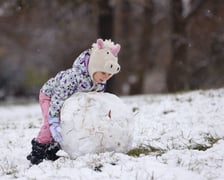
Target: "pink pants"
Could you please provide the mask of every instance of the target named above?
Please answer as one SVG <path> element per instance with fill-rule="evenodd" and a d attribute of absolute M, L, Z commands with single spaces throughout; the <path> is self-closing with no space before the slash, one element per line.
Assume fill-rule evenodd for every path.
<path fill-rule="evenodd" d="M 37 137 L 36 138 L 36 139 L 39 143 L 46 144 L 52 141 L 53 139 L 51 135 L 48 121 L 48 115 L 50 103 L 51 99 L 43 93 L 40 92 L 39 97 L 39 103 L 41 108 L 42 114 L 44 121 L 44 122 Z"/>

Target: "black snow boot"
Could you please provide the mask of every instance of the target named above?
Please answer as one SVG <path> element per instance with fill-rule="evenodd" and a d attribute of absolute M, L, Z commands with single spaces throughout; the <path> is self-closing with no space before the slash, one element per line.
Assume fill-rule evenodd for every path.
<path fill-rule="evenodd" d="M 46 151 L 48 147 L 48 145 L 47 144 L 43 144 L 38 142 L 34 139 L 31 141 L 32 147 L 32 151 L 27 157 L 28 161 L 29 159 L 31 163 L 34 164 L 38 164 L 42 162 L 44 158 L 45 160 L 46 156 Z"/>
<path fill-rule="evenodd" d="M 57 142 L 50 142 L 52 143 L 48 144 L 48 147 L 46 151 L 46 159 L 49 160 L 55 161 L 56 160 L 60 157 L 55 154 L 61 149 L 60 146 Z"/>

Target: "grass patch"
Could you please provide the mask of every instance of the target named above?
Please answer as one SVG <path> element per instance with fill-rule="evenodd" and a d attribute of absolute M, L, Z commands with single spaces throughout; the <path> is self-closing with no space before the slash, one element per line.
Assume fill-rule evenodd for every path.
<path fill-rule="evenodd" d="M 216 138 L 209 134 L 205 134 L 207 135 L 204 137 L 206 141 L 207 141 L 209 145 L 199 144 L 194 145 L 192 148 L 188 148 L 190 149 L 202 151 L 206 151 L 207 149 L 212 148 L 214 144 L 215 144 L 220 140 L 224 138 Z"/>
<path fill-rule="evenodd" d="M 127 152 L 127 155 L 135 157 L 139 157 L 141 155 L 150 155 L 148 154 L 159 156 L 163 154 L 164 152 L 165 154 L 165 151 L 161 149 L 150 146 L 142 146 L 132 149 L 131 150 Z"/>
<path fill-rule="evenodd" d="M 213 146 L 208 146 L 201 144 L 197 144 L 191 148 L 189 148 L 189 149 L 201 151 L 205 151 Z"/>

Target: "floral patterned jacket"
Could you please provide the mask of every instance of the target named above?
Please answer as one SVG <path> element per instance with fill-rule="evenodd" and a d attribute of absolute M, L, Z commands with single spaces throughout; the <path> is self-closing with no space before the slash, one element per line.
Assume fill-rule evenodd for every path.
<path fill-rule="evenodd" d="M 65 100 L 71 96 L 73 94 L 77 92 L 87 92 L 94 91 L 101 92 L 105 91 L 105 88 L 106 84 L 104 83 L 94 83 L 90 76 L 88 72 L 88 64 L 90 55 L 88 50 L 86 50 L 77 57 L 73 64 L 72 68 L 60 72 L 54 77 L 48 80 L 43 86 L 40 91 L 46 95 L 51 98 L 51 100 L 49 110 L 49 117 L 60 117 L 60 110 Z"/>

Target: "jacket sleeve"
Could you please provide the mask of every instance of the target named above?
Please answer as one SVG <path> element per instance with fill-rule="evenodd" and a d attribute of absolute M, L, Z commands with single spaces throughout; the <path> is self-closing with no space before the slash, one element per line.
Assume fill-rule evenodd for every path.
<path fill-rule="evenodd" d="M 70 73 L 66 75 L 61 77 L 57 86 L 57 87 L 54 88 L 54 94 L 52 95 L 49 110 L 49 116 L 52 117 L 60 117 L 60 111 L 63 104 L 65 100 L 71 96 L 75 91 L 76 93 L 77 87 L 77 81 L 75 75 L 72 73 Z"/>

